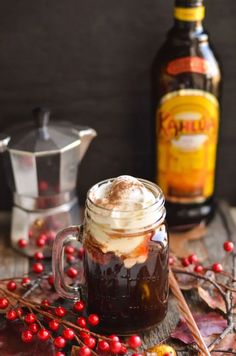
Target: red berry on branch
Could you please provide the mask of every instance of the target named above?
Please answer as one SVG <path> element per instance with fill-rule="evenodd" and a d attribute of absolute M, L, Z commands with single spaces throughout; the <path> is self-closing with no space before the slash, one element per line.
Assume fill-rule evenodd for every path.
<path fill-rule="evenodd" d="M 56 232 L 52 230 L 49 230 L 47 233 L 47 239 L 50 241 L 54 241 L 56 236 Z"/>
<path fill-rule="evenodd" d="M 182 258 L 182 260 L 181 261 L 183 266 L 186 267 L 190 265 L 189 259 L 187 258 Z"/>
<path fill-rule="evenodd" d="M 17 287 L 16 283 L 14 282 L 16 281 L 10 280 L 7 284 L 7 289 L 10 291 L 14 291 Z"/>
<path fill-rule="evenodd" d="M 36 315 L 32 313 L 29 313 L 25 315 L 24 320 L 27 324 L 29 324 L 33 323 L 37 320 Z"/>
<path fill-rule="evenodd" d="M 53 276 L 49 276 L 48 279 L 48 284 L 52 287 L 54 287 L 54 280 Z"/>
<path fill-rule="evenodd" d="M 44 267 L 42 263 L 36 262 L 38 263 L 34 263 L 32 267 L 33 272 L 39 274 L 43 272 L 44 271 Z"/>
<path fill-rule="evenodd" d="M 86 323 L 87 323 L 85 318 L 83 317 L 78 317 L 76 321 L 77 325 L 81 327 L 81 328 L 85 328 L 86 327 Z"/>
<path fill-rule="evenodd" d="M 42 341 L 47 341 L 50 337 L 50 332 L 47 330 L 43 328 L 44 329 L 40 329 L 37 335 L 38 339 Z"/>
<path fill-rule="evenodd" d="M 143 356 L 143 354 L 139 353 L 135 353 L 130 356 Z"/>
<path fill-rule="evenodd" d="M 73 309 L 78 312 L 79 312 L 83 311 L 85 307 L 85 303 L 81 300 L 76 302 L 75 302 L 73 306 Z"/>
<path fill-rule="evenodd" d="M 198 262 L 198 258 L 196 254 L 191 254 L 188 258 L 188 259 L 190 263 L 190 264 L 194 264 Z"/>
<path fill-rule="evenodd" d="M 65 347 L 66 343 L 66 341 L 63 337 L 59 336 L 55 338 L 54 341 L 54 346 L 58 348 L 62 348 Z"/>
<path fill-rule="evenodd" d="M 29 324 L 29 329 L 33 334 L 37 334 L 37 333 L 39 330 L 39 325 L 35 323 L 31 323 L 33 324 Z"/>
<path fill-rule="evenodd" d="M 173 356 L 173 353 L 171 352 L 167 352 L 162 356 Z"/>
<path fill-rule="evenodd" d="M 123 344 L 121 347 L 120 353 L 119 351 L 119 354 L 124 355 L 126 355 L 128 351 L 127 348 L 127 346 L 126 348 Z"/>
<path fill-rule="evenodd" d="M 33 335 L 31 331 L 30 330 L 26 330 L 21 333 L 21 337 L 22 341 L 26 343 L 30 343 L 32 341 L 33 337 Z"/>
<path fill-rule="evenodd" d="M 67 340 L 72 340 L 75 336 L 75 335 L 74 331 L 70 328 L 67 328 L 63 330 L 63 337 Z"/>
<path fill-rule="evenodd" d="M 69 269 L 68 267 L 67 274 L 70 278 L 75 278 L 78 274 L 77 268 L 76 270 L 74 267 L 70 267 Z"/>
<path fill-rule="evenodd" d="M 84 330 L 79 332 L 82 339 L 85 339 L 89 337 L 90 336 L 89 329 L 85 328 L 84 329 Z"/>
<path fill-rule="evenodd" d="M 44 247 L 46 243 L 46 240 L 41 238 L 38 238 L 36 241 L 36 245 L 39 247 Z"/>
<path fill-rule="evenodd" d="M 8 299 L 6 298 L 0 298 L 0 309 L 6 309 L 8 307 L 9 303 Z"/>
<path fill-rule="evenodd" d="M 228 252 L 232 252 L 234 250 L 234 246 L 233 242 L 229 241 L 225 241 L 227 242 L 224 242 L 223 246 L 225 251 Z"/>
<path fill-rule="evenodd" d="M 87 346 L 83 346 L 79 349 L 78 354 L 78 356 L 89 356 L 91 355 L 91 351 Z"/>
<path fill-rule="evenodd" d="M 43 253 L 39 251 L 40 252 L 35 252 L 34 256 L 34 260 L 35 259 L 39 261 L 43 259 L 44 257 Z"/>
<path fill-rule="evenodd" d="M 12 321 L 17 319 L 18 316 L 16 311 L 14 310 L 9 310 L 6 315 L 7 320 L 8 320 Z"/>
<path fill-rule="evenodd" d="M 212 267 L 212 270 L 216 273 L 221 273 L 223 270 L 223 266 L 219 263 L 214 263 Z"/>
<path fill-rule="evenodd" d="M 75 257 L 72 255 L 68 255 L 66 259 L 67 262 L 69 263 L 73 263 L 75 261 Z"/>
<path fill-rule="evenodd" d="M 94 337 L 91 336 L 84 339 L 84 341 L 85 345 L 89 347 L 91 349 L 93 349 L 95 347 L 96 343 L 96 341 Z"/>
<path fill-rule="evenodd" d="M 21 285 L 24 287 L 28 287 L 30 285 L 31 281 L 29 277 L 24 277 L 21 282 Z"/>
<path fill-rule="evenodd" d="M 128 340 L 128 343 L 130 347 L 135 349 L 141 346 L 142 342 L 140 337 L 136 335 L 132 335 Z"/>
<path fill-rule="evenodd" d="M 50 301 L 49 303 L 48 299 L 43 299 L 41 302 L 41 306 L 45 307 L 49 307 L 50 305 Z"/>
<path fill-rule="evenodd" d="M 83 258 L 85 251 L 83 247 L 80 247 L 78 251 L 78 258 L 81 259 Z"/>
<path fill-rule="evenodd" d="M 15 309 L 16 312 L 18 317 L 22 317 L 23 313 L 23 311 L 21 307 L 19 307 Z"/>
<path fill-rule="evenodd" d="M 119 337 L 116 335 L 113 334 L 108 337 L 113 341 L 120 341 Z"/>
<path fill-rule="evenodd" d="M 65 254 L 69 254 L 69 255 L 74 253 L 75 252 L 75 248 L 73 246 L 69 245 L 68 244 L 65 248 Z"/>
<path fill-rule="evenodd" d="M 98 325 L 100 320 L 99 319 L 98 315 L 94 314 L 90 314 L 88 317 L 88 322 L 91 326 L 95 326 Z"/>
<path fill-rule="evenodd" d="M 54 331 L 57 331 L 59 329 L 60 325 L 61 324 L 57 321 L 53 319 L 53 321 L 52 319 L 49 323 L 49 328 Z"/>
<path fill-rule="evenodd" d="M 18 244 L 17 242 L 19 248 L 21 249 L 25 248 L 28 244 L 27 240 L 26 240 L 22 238 L 18 240 Z"/>
<path fill-rule="evenodd" d="M 103 352 L 108 352 L 110 349 L 109 343 L 106 341 L 102 340 L 98 342 L 98 350 L 102 351 Z"/>
<path fill-rule="evenodd" d="M 55 356 L 66 356 L 65 353 L 58 351 L 55 353 Z"/>
<path fill-rule="evenodd" d="M 112 353 L 117 354 L 120 352 L 122 345 L 119 341 L 111 341 L 110 344 L 110 349 Z"/>
<path fill-rule="evenodd" d="M 194 267 L 194 271 L 198 273 L 204 272 L 203 271 L 204 269 L 202 265 L 197 265 Z"/>
<path fill-rule="evenodd" d="M 55 313 L 58 317 L 62 317 L 66 315 L 66 309 L 64 307 L 58 306 L 60 307 L 55 308 Z"/>

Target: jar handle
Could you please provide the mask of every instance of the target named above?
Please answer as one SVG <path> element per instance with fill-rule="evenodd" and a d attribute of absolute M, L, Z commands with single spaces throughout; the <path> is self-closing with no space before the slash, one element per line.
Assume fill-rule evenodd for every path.
<path fill-rule="evenodd" d="M 54 279 L 55 288 L 59 295 L 65 298 L 74 299 L 80 299 L 80 286 L 70 286 L 64 282 L 65 277 L 64 274 L 64 248 L 69 242 L 76 241 L 82 242 L 83 226 L 79 225 L 80 226 L 71 226 L 60 231 L 58 233 L 54 242 L 52 254 L 52 267 Z"/>

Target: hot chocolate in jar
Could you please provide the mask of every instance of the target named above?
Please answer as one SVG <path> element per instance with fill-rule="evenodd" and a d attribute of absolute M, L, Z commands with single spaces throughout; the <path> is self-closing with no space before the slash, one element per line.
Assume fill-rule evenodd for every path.
<path fill-rule="evenodd" d="M 103 181 L 94 186 L 89 190 L 86 201 L 85 220 L 83 228 L 83 244 L 85 248 L 84 269 L 86 283 L 88 312 L 98 314 L 101 319 L 101 327 L 106 331 L 127 334 L 139 331 L 151 327 L 164 319 L 167 310 L 168 288 L 168 234 L 165 221 L 164 195 L 158 186 L 148 181 L 127 176 L 120 177 Z"/>

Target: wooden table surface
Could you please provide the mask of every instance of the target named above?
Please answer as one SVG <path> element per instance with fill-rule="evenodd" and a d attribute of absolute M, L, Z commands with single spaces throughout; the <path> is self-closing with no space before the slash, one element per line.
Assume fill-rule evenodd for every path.
<path fill-rule="evenodd" d="M 220 201 L 219 207 L 213 220 L 208 226 L 206 236 L 202 239 L 190 242 L 189 245 L 190 250 L 205 258 L 205 262 L 211 263 L 220 260 L 224 253 L 222 246 L 223 242 L 229 239 L 236 241 L 236 230 L 234 222 L 236 219 L 236 209 L 230 209 L 226 203 Z M 9 234 L 10 218 L 10 214 L 1 213 L 0 216 L 0 278 L 20 276 L 29 271 L 29 259 L 14 251 L 10 246 Z M 167 337 L 177 324 L 179 319 L 179 315 L 177 303 L 173 296 L 170 296 L 168 312 L 164 322 L 142 335 L 145 347 L 156 344 Z M 187 293 L 186 297 L 190 307 L 196 310 L 200 310 L 196 301 L 192 299 L 191 293 Z M 178 352 L 178 355 L 189 355 L 185 352 Z"/>

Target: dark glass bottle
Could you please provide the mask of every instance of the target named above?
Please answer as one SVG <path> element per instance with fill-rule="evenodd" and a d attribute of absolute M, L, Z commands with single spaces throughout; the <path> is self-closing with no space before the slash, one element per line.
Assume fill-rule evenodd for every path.
<path fill-rule="evenodd" d="M 195 225 L 202 221 L 207 221 L 213 216 L 214 208 L 214 202 L 213 198 L 216 154 L 219 122 L 219 98 L 221 83 L 221 73 L 219 65 L 208 39 L 208 35 L 203 28 L 202 21 L 204 17 L 204 11 L 203 0 L 176 0 L 174 12 L 175 21 L 173 28 L 169 31 L 165 42 L 158 52 L 153 63 L 152 78 L 157 134 L 156 138 L 157 156 L 157 183 L 163 190 L 167 203 L 167 221 L 172 228 L 184 229 Z"/>

